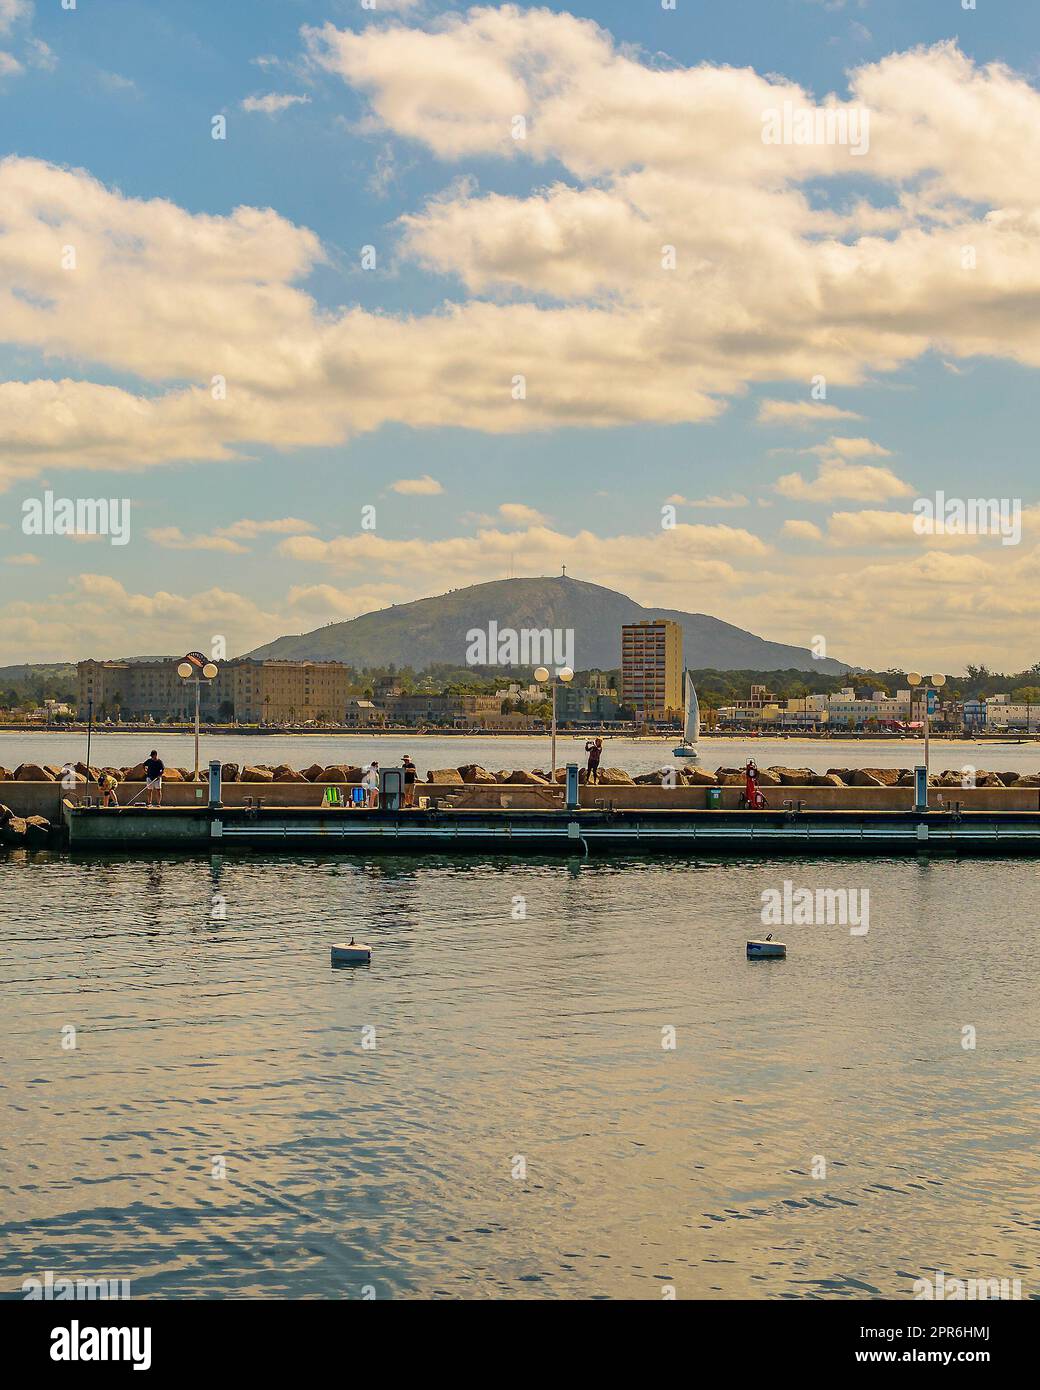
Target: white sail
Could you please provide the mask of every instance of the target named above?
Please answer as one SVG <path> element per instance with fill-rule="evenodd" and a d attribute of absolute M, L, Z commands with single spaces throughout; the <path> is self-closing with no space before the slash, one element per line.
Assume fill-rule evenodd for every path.
<path fill-rule="evenodd" d="M 683 739 L 685 743 L 696 745 L 699 741 L 699 706 L 695 688 L 690 674 L 687 670 L 685 677 L 685 713 Z"/>

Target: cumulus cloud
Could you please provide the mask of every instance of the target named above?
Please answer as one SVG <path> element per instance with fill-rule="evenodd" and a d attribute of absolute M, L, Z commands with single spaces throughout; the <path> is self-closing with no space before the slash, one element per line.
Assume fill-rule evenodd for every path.
<path fill-rule="evenodd" d="M 799 473 L 783 475 L 775 485 L 775 490 L 783 496 L 793 500 L 825 502 L 841 499 L 866 501 L 881 500 L 915 494 L 915 490 L 887 468 L 868 465 L 848 465 L 839 460 L 825 459 L 820 463 L 816 478 L 809 480 Z"/>
<path fill-rule="evenodd" d="M 832 108 L 870 107 L 871 149 L 859 160 L 844 147 L 763 144 L 762 112 L 786 101 L 812 106 L 817 97 L 785 79 L 722 66 L 663 67 L 644 60 L 587 19 L 504 4 L 446 17 L 304 31 L 312 66 L 352 85 L 371 103 L 366 127 L 416 143 L 447 163 L 479 154 L 531 170 L 530 193 L 482 195 L 463 180 L 400 221 L 400 254 L 456 281 L 460 293 L 432 313 L 324 312 L 302 286 L 325 254 L 315 235 L 267 208 L 193 214 L 163 199 L 131 199 L 80 172 L 17 157 L 0 164 L 0 314 L 6 340 L 77 369 L 0 388 L 0 485 L 55 465 L 123 469 L 247 456 L 255 443 L 287 450 L 340 443 L 388 422 L 512 433 L 556 427 L 710 421 L 753 382 L 856 383 L 935 350 L 952 363 L 982 353 L 1040 366 L 1040 321 L 1020 310 L 1040 293 L 1040 94 L 1006 66 L 974 64 L 949 43 L 895 54 L 851 71 L 847 98 L 823 97 Z M 849 170 L 872 185 L 872 199 L 844 196 Z M 800 416 L 765 402 L 762 421 L 795 423 Z M 853 416 L 820 404 L 805 423 Z M 567 176 L 541 179 L 546 160 Z"/>

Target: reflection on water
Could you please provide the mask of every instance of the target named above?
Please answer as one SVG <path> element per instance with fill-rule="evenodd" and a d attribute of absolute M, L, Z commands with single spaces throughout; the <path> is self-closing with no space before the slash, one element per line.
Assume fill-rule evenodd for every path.
<path fill-rule="evenodd" d="M 1036 1069 L 1039 1037 L 1030 910 L 1036 869 L 1024 862 L 591 863 L 238 858 L 72 861 L 54 854 L 0 857 L 4 1053 L 0 1183 L 0 1290 L 10 1297 L 31 1274 L 129 1277 L 136 1296 L 375 1296 L 659 1297 L 667 1284 L 681 1297 L 909 1297 L 916 1277 L 1020 1277 L 1025 1298 L 1037 1292 Z M 785 926 L 786 962 L 747 962 L 743 943 L 760 932 L 761 892 L 795 884 L 870 890 L 870 932 L 862 938 L 839 926 Z M 374 946 L 370 968 L 331 970 L 328 946 L 353 934 Z M 76 1049 L 62 1049 L 63 1026 L 76 1028 Z M 966 1024 L 978 1033 L 975 1051 L 961 1046 Z"/>

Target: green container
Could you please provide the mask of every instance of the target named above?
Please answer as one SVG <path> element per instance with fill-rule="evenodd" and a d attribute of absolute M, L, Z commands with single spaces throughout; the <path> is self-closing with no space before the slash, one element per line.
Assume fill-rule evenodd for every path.
<path fill-rule="evenodd" d="M 707 805 L 709 809 L 720 809 L 722 801 L 722 788 L 709 788 L 707 792 Z"/>

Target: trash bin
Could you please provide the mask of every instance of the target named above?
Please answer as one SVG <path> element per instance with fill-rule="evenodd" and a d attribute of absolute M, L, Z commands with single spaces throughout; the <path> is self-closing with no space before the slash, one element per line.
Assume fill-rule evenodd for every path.
<path fill-rule="evenodd" d="M 709 809 L 720 809 L 722 801 L 722 788 L 713 787 L 708 789 L 707 794 L 707 805 Z"/>

